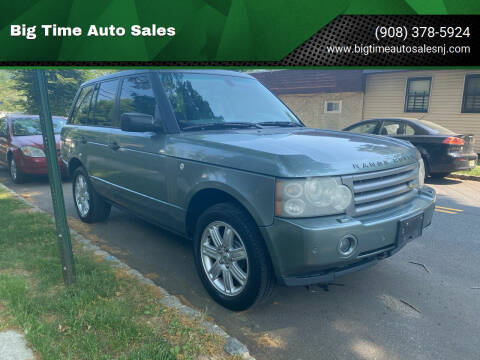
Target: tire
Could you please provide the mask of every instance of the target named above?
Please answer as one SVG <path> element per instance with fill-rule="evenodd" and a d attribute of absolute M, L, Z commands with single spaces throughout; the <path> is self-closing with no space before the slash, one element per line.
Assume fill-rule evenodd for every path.
<path fill-rule="evenodd" d="M 445 177 L 449 175 L 451 173 L 449 172 L 444 172 L 440 173 L 434 173 L 430 174 L 431 177 L 435 179 L 440 179 Z"/>
<path fill-rule="evenodd" d="M 9 160 L 9 171 L 11 180 L 16 184 L 20 184 L 26 181 L 26 175 L 18 169 L 15 159 L 14 159 L 13 155 L 12 155 Z"/>
<path fill-rule="evenodd" d="M 205 211 L 199 218 L 196 225 L 194 237 L 194 255 L 197 271 L 204 286 L 212 298 L 221 305 L 231 310 L 238 311 L 244 310 L 267 299 L 271 294 L 275 285 L 272 267 L 268 253 L 258 228 L 248 213 L 231 203 L 221 203 L 212 206 Z"/>
<path fill-rule="evenodd" d="M 425 179 L 426 179 L 431 175 L 430 172 L 430 166 L 428 161 L 425 156 L 422 156 L 423 162 L 424 162 L 425 172 Z"/>
<path fill-rule="evenodd" d="M 70 173 L 69 175 L 68 171 L 66 171 L 61 173 L 61 177 L 62 181 L 63 181 L 67 182 L 71 180 Z"/>
<path fill-rule="evenodd" d="M 83 167 L 78 167 L 73 173 L 72 188 L 73 198 L 76 210 L 79 217 L 82 222 L 89 223 L 98 222 L 106 220 L 110 214 L 111 210 L 111 205 L 106 202 L 95 190 L 93 187 L 86 171 Z"/>

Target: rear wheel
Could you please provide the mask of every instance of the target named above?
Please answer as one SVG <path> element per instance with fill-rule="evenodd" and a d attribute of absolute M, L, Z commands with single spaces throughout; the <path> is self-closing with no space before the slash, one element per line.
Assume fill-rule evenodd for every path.
<path fill-rule="evenodd" d="M 79 167 L 74 171 L 72 185 L 74 202 L 78 216 L 83 222 L 90 223 L 102 221 L 108 218 L 111 210 L 111 205 L 105 202 L 105 201 L 94 189 L 89 179 L 87 172 L 83 167 Z"/>
<path fill-rule="evenodd" d="M 274 287 L 274 281 L 272 268 L 268 254 L 256 224 L 245 211 L 230 203 L 221 203 L 208 208 L 200 217 L 197 223 L 194 244 L 195 261 L 198 273 L 206 289 L 215 301 L 229 309 L 238 311 L 247 309 L 254 304 L 263 301 L 271 294 Z"/>
<path fill-rule="evenodd" d="M 13 182 L 17 184 L 23 183 L 26 179 L 26 175 L 19 169 L 18 168 L 15 160 L 13 156 L 11 156 L 9 162 L 9 169 L 10 177 Z"/>
<path fill-rule="evenodd" d="M 424 177 L 425 179 L 429 177 L 430 175 L 430 165 L 428 161 L 425 156 L 422 155 L 422 158 L 424 163 L 425 173 L 425 177 Z"/>
<path fill-rule="evenodd" d="M 440 173 L 434 173 L 430 174 L 431 177 L 436 179 L 440 179 L 445 177 L 449 175 L 451 173 L 449 172 L 444 172 Z"/>

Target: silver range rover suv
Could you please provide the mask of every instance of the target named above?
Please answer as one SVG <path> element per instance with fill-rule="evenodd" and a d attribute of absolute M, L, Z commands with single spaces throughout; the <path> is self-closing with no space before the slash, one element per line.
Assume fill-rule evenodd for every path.
<path fill-rule="evenodd" d="M 392 255 L 413 239 L 421 236 L 423 229 L 431 223 L 435 200 L 435 191 L 424 185 L 425 170 L 420 154 L 411 144 L 401 140 L 335 131 L 306 128 L 286 106 L 256 80 L 248 75 L 229 71 L 183 70 L 143 70 L 120 72 L 89 81 L 78 90 L 68 122 L 61 132 L 61 155 L 73 178 L 73 195 L 79 218 L 85 222 L 103 221 L 108 217 L 112 205 L 128 210 L 146 220 L 191 239 L 199 277 L 208 292 L 217 302 L 230 309 L 242 310 L 266 298 L 276 284 L 291 286 L 332 282 L 336 277 L 364 268 Z"/>

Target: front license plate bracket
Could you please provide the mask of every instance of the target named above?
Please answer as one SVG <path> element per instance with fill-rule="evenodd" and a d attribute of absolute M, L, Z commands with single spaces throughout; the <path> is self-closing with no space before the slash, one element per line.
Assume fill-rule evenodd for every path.
<path fill-rule="evenodd" d="M 423 227 L 424 213 L 421 213 L 408 218 L 400 220 L 399 225 L 397 237 L 397 244 L 402 245 L 410 241 L 415 238 L 422 236 Z"/>

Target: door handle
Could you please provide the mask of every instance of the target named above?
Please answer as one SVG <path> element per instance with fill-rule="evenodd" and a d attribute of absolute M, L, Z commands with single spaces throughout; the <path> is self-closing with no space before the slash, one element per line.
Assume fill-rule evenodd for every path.
<path fill-rule="evenodd" d="M 117 151 L 120 147 L 116 141 L 115 141 L 111 143 L 110 144 L 109 146 L 112 150 Z"/>
<path fill-rule="evenodd" d="M 87 142 L 87 138 L 85 136 L 81 136 L 80 139 L 80 140 L 82 144 L 86 144 Z"/>

